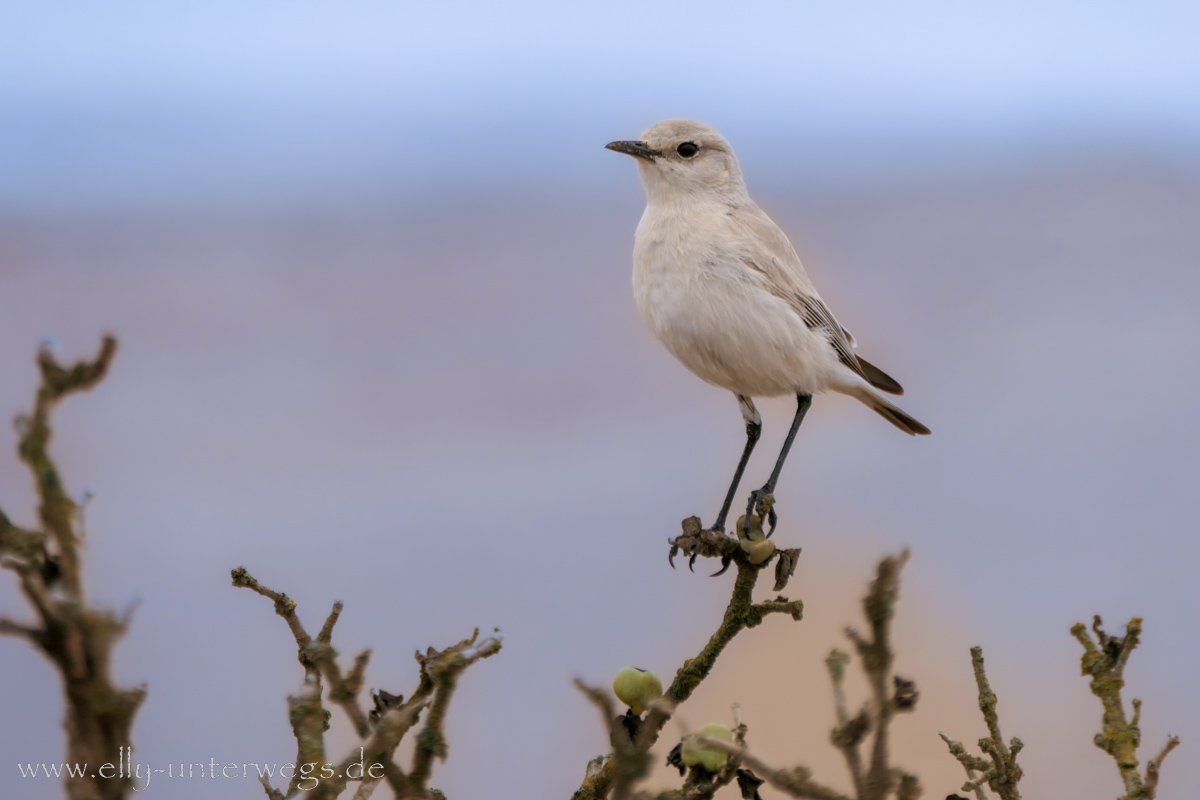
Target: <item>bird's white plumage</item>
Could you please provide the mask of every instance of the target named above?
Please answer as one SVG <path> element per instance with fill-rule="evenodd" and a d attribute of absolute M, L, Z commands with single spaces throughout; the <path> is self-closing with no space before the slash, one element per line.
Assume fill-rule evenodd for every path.
<path fill-rule="evenodd" d="M 823 392 L 832 386 L 845 369 L 824 337 L 808 328 L 792 304 L 769 289 L 769 278 L 746 263 L 749 256 L 761 262 L 765 253 L 754 253 L 741 221 L 727 207 L 700 196 L 695 203 L 666 207 L 650 204 L 638 228 L 635 241 L 633 281 L 635 302 L 645 323 L 683 364 L 704 380 L 746 396 L 766 396 Z"/>
<path fill-rule="evenodd" d="M 637 308 L 644 322 L 676 358 L 703 380 L 745 397 L 819 393 L 831 390 L 857 397 L 908 433 L 928 433 L 927 429 L 879 395 L 872 385 L 899 394 L 899 384 L 853 354 L 854 340 L 823 303 L 787 237 L 749 197 L 737 161 L 727 142 L 710 127 L 690 120 L 672 120 L 649 127 L 637 143 L 613 143 L 643 147 L 624 151 L 635 155 L 647 196 L 647 207 L 636 231 L 633 262 L 633 287 Z"/>

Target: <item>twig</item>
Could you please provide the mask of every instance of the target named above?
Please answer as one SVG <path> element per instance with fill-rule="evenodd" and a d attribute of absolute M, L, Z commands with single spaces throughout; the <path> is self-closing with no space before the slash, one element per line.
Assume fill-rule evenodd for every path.
<path fill-rule="evenodd" d="M 917 696 L 913 682 L 894 677 L 895 695 L 889 697 L 887 689 L 893 657 L 890 645 L 890 627 L 898 594 L 899 574 L 908 557 L 907 550 L 899 556 L 882 559 L 863 606 L 872 630 L 870 641 L 851 629 L 846 630 L 858 651 L 873 691 L 873 704 L 854 718 L 849 717 L 843 687 L 844 669 L 850 656 L 835 650 L 826 661 L 833 681 L 838 727 L 833 731 L 834 744 L 845 753 L 855 783 L 857 800 L 880 800 L 894 793 L 898 800 L 915 800 L 922 792 L 917 778 L 887 764 L 887 727 L 896 712 L 912 710 Z M 617 719 L 608 693 L 576 683 L 599 708 L 605 720 L 614 749 L 608 760 L 589 764 L 589 774 L 572 800 L 597 800 L 612 795 L 613 800 L 652 798 L 663 800 L 711 797 L 716 789 L 731 782 L 741 764 L 750 768 L 746 791 L 754 794 L 753 782 L 762 779 L 791 796 L 824 800 L 846 800 L 850 798 L 813 779 L 811 770 L 801 766 L 786 770 L 770 767 L 745 747 L 745 727 L 734 712 L 738 730 L 733 743 L 703 737 L 698 744 L 728 753 L 731 757 L 716 776 L 691 769 L 682 790 L 654 795 L 630 795 L 631 785 L 646 773 L 645 751 L 656 739 L 671 712 L 655 714 L 653 707 L 638 729 L 638 742 L 631 743 L 626 729 Z M 759 568 L 734 554 L 730 558 L 739 565 L 732 597 L 721 624 L 699 656 L 686 662 L 662 700 L 675 707 L 686 700 L 711 669 L 723 648 L 742 628 L 759 624 L 762 614 L 790 611 L 800 619 L 802 604 L 780 598 L 770 603 L 752 604 L 750 597 Z M 864 775 L 857 748 L 868 732 L 874 735 L 870 770 Z"/>
<path fill-rule="evenodd" d="M 329 713 L 322 704 L 323 690 L 319 665 L 308 653 L 312 640 L 296 613 L 296 603 L 286 595 L 262 585 L 242 566 L 230 572 L 234 587 L 246 588 L 271 600 L 277 614 L 285 620 L 298 646 L 298 659 L 305 671 L 304 683 L 299 693 L 288 697 L 289 718 L 297 745 L 296 765 L 323 765 L 325 761 L 324 732 L 328 727 Z M 292 798 L 298 791 L 304 778 L 298 770 L 291 779 L 286 796 Z M 330 634 L 337 617 L 336 611 L 331 614 L 323 632 Z"/>
<path fill-rule="evenodd" d="M 845 670 L 851 656 L 839 650 L 832 651 L 825 661 L 832 680 L 837 724 L 831 735 L 832 743 L 842 751 L 850 771 L 858 800 L 882 800 L 893 793 L 900 800 L 918 797 L 921 790 L 916 777 L 888 764 L 887 734 L 889 725 L 895 713 L 912 710 L 917 696 L 913 683 L 892 676 L 891 668 L 894 658 L 890 643 L 890 627 L 899 593 L 899 575 L 908 558 L 908 550 L 895 557 L 887 557 L 878 564 L 876 576 L 863 603 L 864 612 L 871 627 L 871 638 L 867 640 L 850 627 L 845 631 L 855 646 L 872 690 L 872 703 L 852 718 L 849 714 L 843 685 Z M 829 800 L 845 797 L 813 779 L 811 770 L 800 765 L 785 771 L 770 767 L 742 747 L 737 753 L 743 762 L 773 786 L 793 796 Z M 872 737 L 871 763 L 864 773 L 859 747 L 869 733 Z M 736 752 L 727 744 L 705 739 L 702 743 L 730 753 Z M 896 690 L 893 696 L 888 695 L 889 677 Z"/>
<path fill-rule="evenodd" d="M 946 743 L 951 753 L 963 766 L 968 779 L 961 789 L 974 792 L 978 800 L 986 800 L 987 795 L 983 788 L 985 784 L 998 793 L 1003 800 L 1021 800 L 1018 784 L 1023 775 L 1023 771 L 1017 762 L 1016 757 L 1023 747 L 1023 742 L 1015 737 L 1006 746 L 1001 733 L 999 719 L 996 711 L 997 697 L 991 688 L 985 670 L 982 648 L 974 645 L 971 649 L 973 668 L 979 694 L 978 704 L 991 736 L 978 740 L 979 747 L 991 757 L 991 762 L 969 753 L 962 744 L 943 733 L 939 734 Z"/>
<path fill-rule="evenodd" d="M 23 637 L 53 663 L 62 677 L 65 701 L 66 762 L 103 764 L 131 743 L 132 721 L 146 694 L 144 687 L 125 690 L 114 685 L 110 673 L 112 646 L 125 630 L 127 621 L 109 612 L 91 607 L 85 596 L 76 526 L 78 506 L 70 499 L 48 447 L 52 438 L 51 415 L 58 403 L 68 395 L 90 389 L 105 377 L 116 351 L 116 340 L 106 336 L 95 359 L 62 367 L 49 347 L 43 347 L 36 358 L 41 377 L 31 414 L 17 419 L 19 457 L 32 472 L 38 497 L 39 531 L 18 527 L 0 510 L 0 566 L 16 574 L 23 596 L 36 613 L 39 625 L 27 626 L 8 620 L 0 621 L 0 634 Z M 64 783 L 65 794 L 74 800 L 119 800 L 133 789 L 132 775 L 103 778 L 89 774 Z"/>
<path fill-rule="evenodd" d="M 699 742 L 703 747 L 720 750 L 737 759 L 774 787 L 793 797 L 815 800 L 852 800 L 843 794 L 812 779 L 810 770 L 803 767 L 794 767 L 786 770 L 774 768 L 743 746 L 706 737 L 702 737 Z"/>
<path fill-rule="evenodd" d="M 42 649 L 45 645 L 45 637 L 44 632 L 40 629 L 30 627 L 16 623 L 6 618 L 0 618 L 0 635 L 12 636 L 25 639 L 39 649 Z"/>
<path fill-rule="evenodd" d="M 116 339 L 106 335 L 97 356 L 93 361 L 79 361 L 67 369 L 59 365 L 51 349 L 45 345 L 39 350 L 37 362 L 42 378 L 42 384 L 37 393 L 33 415 L 22 420 L 23 433 L 18 446 L 19 455 L 35 475 L 40 502 L 38 510 L 42 527 L 56 545 L 62 586 L 65 593 L 77 602 L 84 602 L 76 537 L 72 524 L 77 507 L 65 491 L 56 466 L 48 451 L 51 438 L 50 415 L 57 403 L 70 394 L 89 390 L 104 378 L 116 352 Z"/>
<path fill-rule="evenodd" d="M 1126 721 L 1121 692 L 1124 686 L 1123 670 L 1132 652 L 1138 646 L 1142 625 L 1141 618 L 1130 619 L 1123 637 L 1108 636 L 1104 631 L 1101 618 L 1097 614 L 1092 622 L 1096 640 L 1092 639 L 1083 623 L 1076 623 L 1071 629 L 1072 634 L 1085 649 L 1080 661 L 1082 675 L 1091 677 L 1090 688 L 1103 704 L 1102 731 L 1094 739 L 1095 745 L 1111 755 L 1116 763 L 1125 787 L 1125 800 L 1154 800 L 1162 761 L 1179 743 L 1178 737 L 1171 736 L 1163 750 L 1147 765 L 1145 780 L 1138 772 L 1137 748 L 1140 743 L 1140 727 L 1141 700 L 1133 699 L 1135 712 L 1132 721 Z"/>
<path fill-rule="evenodd" d="M 357 701 L 371 651 L 360 653 L 349 673 L 342 675 L 332 644 L 333 630 L 343 610 L 342 602 L 336 602 L 316 638 L 311 638 L 296 614 L 296 603 L 292 599 L 257 582 L 243 566 L 231 571 L 233 585 L 256 592 L 272 601 L 277 614 L 285 619 L 298 645 L 298 658 L 305 671 L 305 683 L 299 695 L 289 698 L 291 720 L 299 751 L 297 764 L 324 763 L 324 739 L 329 713 L 321 706 L 323 676 L 329 686 L 329 699 L 342 707 L 364 741 L 358 751 L 345 757 L 333 770 L 333 776 L 319 779 L 317 786 L 308 789 L 305 796 L 311 800 L 326 800 L 340 796 L 352 779 L 362 781 L 354 796 L 360 800 L 370 797 L 382 780 L 386 780 L 398 798 L 424 797 L 434 757 L 445 758 L 444 718 L 460 674 L 469 666 L 500 651 L 504 637 L 499 630 L 480 640 L 478 628 L 471 637 L 441 651 L 431 647 L 424 653 L 415 653 L 421 671 L 418 687 L 405 703 L 388 695 L 396 704 L 382 707 L 373 725 Z M 396 748 L 426 708 L 431 709 L 418 739 L 412 772 L 406 775 L 392 759 Z M 285 797 L 294 797 L 300 790 L 295 778 Z M 372 765 L 353 775 L 352 771 L 360 762 Z M 271 798 L 284 796 L 264 783 Z M 384 770 L 376 775 L 376 764 Z"/>
<path fill-rule="evenodd" d="M 332 631 L 343 609 L 343 605 L 339 600 L 334 605 L 316 640 L 301 646 L 308 658 L 317 665 L 329 683 L 329 699 L 340 706 L 349 718 L 360 738 L 366 738 L 370 735 L 371 727 L 367 716 L 358 702 L 358 695 L 362 688 L 366 668 L 371 654 L 371 650 L 365 650 L 357 656 L 350 672 L 344 677 L 336 660 L 336 652 L 331 645 Z"/>
<path fill-rule="evenodd" d="M 270 800 L 284 800 L 285 798 L 284 794 L 272 786 L 269 778 L 264 775 L 260 775 L 259 778 L 260 782 L 263 787 L 265 792 Z"/>
<path fill-rule="evenodd" d="M 362 781 L 353 796 L 352 800 L 368 800 L 373 794 L 375 790 L 383 780 L 383 778 L 367 778 Z"/>
<path fill-rule="evenodd" d="M 737 779 L 741 760 L 734 756 L 729 758 L 717 775 L 713 783 L 713 791 L 731 783 Z M 732 743 L 737 746 L 745 748 L 747 744 L 748 727 L 742 719 L 739 704 L 735 702 L 731 705 L 731 710 L 734 721 L 734 726 L 731 731 L 732 735 Z"/>
<path fill-rule="evenodd" d="M 663 696 L 668 704 L 653 706 L 639 729 L 639 748 L 644 740 L 647 750 L 654 744 L 674 709 L 687 700 L 699 685 L 710 673 L 718 657 L 728 643 L 742 630 L 758 626 L 767 615 L 785 613 L 798 621 L 803 617 L 803 602 L 799 600 L 789 601 L 782 598 L 758 604 L 752 603 L 752 593 L 759 575 L 770 561 L 752 565 L 735 539 L 700 529 L 699 518 L 692 517 L 683 522 L 684 535 L 671 542 L 687 551 L 690 546 L 701 555 L 729 558 L 738 568 L 730 600 L 720 625 L 697 656 L 685 661 Z M 604 800 L 613 788 L 618 758 L 613 758 L 587 776 L 579 788 L 572 796 L 572 800 Z"/>
<path fill-rule="evenodd" d="M 598 708 L 607 731 L 614 752 L 602 771 L 608 778 L 608 785 L 604 795 L 612 800 L 628 800 L 631 784 L 648 773 L 650 763 L 647 750 L 636 746 L 630 737 L 629 731 L 621 724 L 611 697 L 605 690 L 587 685 L 577 677 L 573 684 Z M 645 724 L 639 731 L 639 739 L 644 738 Z"/>
<path fill-rule="evenodd" d="M 482 641 L 478 641 L 479 632 L 476 628 L 472 637 L 440 652 L 430 646 L 425 655 L 417 653 L 416 657 L 424 672 L 430 675 L 434 682 L 434 692 L 424 727 L 417 737 L 417 745 L 409 778 L 409 782 L 414 791 L 423 791 L 431 773 L 433 758 L 445 760 L 449 751 L 443 731 L 446 712 L 460 676 L 469 665 L 480 659 L 489 657 L 499 651 L 502 645 L 503 635 L 499 629 Z"/>
<path fill-rule="evenodd" d="M 329 698 L 341 707 L 350 719 L 360 737 L 365 739 L 370 735 L 371 726 L 367 716 L 359 704 L 358 697 L 364 682 L 365 670 L 370 658 L 371 650 L 365 650 L 357 656 L 349 673 L 343 677 L 340 668 L 335 661 L 333 648 L 325 648 L 319 656 L 321 665 L 330 683 Z"/>
<path fill-rule="evenodd" d="M 867 676 L 872 695 L 870 718 L 870 729 L 872 736 L 870 763 L 864 775 L 859 792 L 859 800 L 881 800 L 894 790 L 898 774 L 888 765 L 888 733 L 891 720 L 898 709 L 888 694 L 888 682 L 894 657 L 890 642 L 890 626 L 898 596 L 900 572 L 910 555 L 906 549 L 897 557 L 887 557 L 878 564 L 876 577 L 863 601 L 864 612 L 871 626 L 871 639 L 864 639 L 854 628 L 847 628 L 846 635 L 854 644 Z"/>
<path fill-rule="evenodd" d="M 845 666 L 851 661 L 850 655 L 835 648 L 825 660 L 832 681 L 838 726 L 831 732 L 831 742 L 842 752 L 847 764 L 855 789 L 856 796 L 861 797 L 865 793 L 861 758 L 859 747 L 870 726 L 870 719 L 866 708 L 862 709 L 854 718 L 849 718 L 844 689 Z"/>
<path fill-rule="evenodd" d="M 1170 735 L 1165 745 L 1158 755 L 1147 764 L 1146 775 L 1144 787 L 1147 797 L 1153 798 L 1156 792 L 1161 764 L 1167 755 L 1180 744 L 1180 739 L 1176 736 Z"/>
<path fill-rule="evenodd" d="M 277 614 L 284 619 L 292 633 L 301 651 L 312 641 L 295 612 L 297 606 L 295 602 L 285 594 L 270 589 L 262 585 L 248 573 L 245 567 L 241 566 L 231 571 L 232 582 L 235 587 L 246 588 L 269 599 L 273 602 Z M 331 614 L 331 618 L 336 620 L 336 616 Z M 301 663 L 305 664 L 302 657 Z"/>

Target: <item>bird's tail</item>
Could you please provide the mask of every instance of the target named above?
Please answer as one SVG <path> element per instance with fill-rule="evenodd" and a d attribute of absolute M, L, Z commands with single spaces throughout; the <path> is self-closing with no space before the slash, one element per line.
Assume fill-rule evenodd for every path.
<path fill-rule="evenodd" d="M 898 428 L 911 435 L 927 435 L 932 432 L 921 423 L 865 385 L 860 385 L 851 391 L 847 392 L 874 410 Z"/>

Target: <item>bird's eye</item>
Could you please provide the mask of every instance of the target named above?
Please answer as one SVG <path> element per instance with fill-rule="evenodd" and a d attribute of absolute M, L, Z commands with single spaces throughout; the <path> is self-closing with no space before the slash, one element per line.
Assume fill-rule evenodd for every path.
<path fill-rule="evenodd" d="M 700 148 L 697 144 L 689 141 L 681 144 L 676 148 L 679 155 L 685 158 L 692 158 L 699 152 Z"/>

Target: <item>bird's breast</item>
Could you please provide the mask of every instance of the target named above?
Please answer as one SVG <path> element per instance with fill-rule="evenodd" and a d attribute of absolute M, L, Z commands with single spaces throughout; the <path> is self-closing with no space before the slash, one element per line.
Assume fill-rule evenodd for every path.
<path fill-rule="evenodd" d="M 766 396 L 824 389 L 833 357 L 827 341 L 812 332 L 787 302 L 764 287 L 761 276 L 746 267 L 742 248 L 717 216 L 699 213 L 689 218 L 652 212 L 649 208 L 636 233 L 633 263 L 633 287 L 636 306 L 645 324 L 678 360 L 705 381 L 745 395 Z"/>
<path fill-rule="evenodd" d="M 635 299 L 639 312 L 647 326 L 661 338 L 666 330 L 682 321 L 692 309 L 696 293 L 704 290 L 706 253 L 705 232 L 694 225 L 673 215 L 651 214 L 648 210 L 637 230 L 633 258 L 633 286 Z"/>

